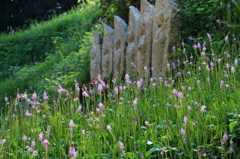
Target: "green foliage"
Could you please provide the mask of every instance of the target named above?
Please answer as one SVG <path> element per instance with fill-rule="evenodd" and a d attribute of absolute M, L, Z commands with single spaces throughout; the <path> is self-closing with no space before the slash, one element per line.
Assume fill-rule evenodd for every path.
<path fill-rule="evenodd" d="M 240 16 L 236 16 L 240 14 L 240 1 L 216 0 L 188 0 L 186 1 L 182 0 L 178 0 L 177 3 L 179 4 L 181 17 L 182 32 L 181 33 L 183 43 L 184 41 L 183 49 L 187 50 L 188 56 L 194 55 L 192 56 L 197 57 L 199 56 L 195 54 L 194 45 L 196 46 L 198 42 L 205 42 L 204 46 L 210 45 L 208 37 L 206 36 L 207 34 L 211 35 L 211 40 L 213 41 L 215 53 L 222 52 L 223 49 L 226 49 L 221 45 L 225 43 L 224 37 L 235 37 L 230 39 L 228 42 L 234 46 L 233 48 L 228 48 L 228 51 L 231 52 L 235 49 L 235 51 L 238 44 L 236 40 L 240 38 L 240 34 L 238 30 L 240 29 Z"/>
<path fill-rule="evenodd" d="M 9 100 L 9 104 L 6 104 L 7 109 L 2 114 L 0 118 L 1 129 L 0 140 L 1 141 L 0 154 L 5 158 L 9 158 L 14 157 L 18 158 L 33 157 L 33 151 L 37 151 L 37 158 L 59 158 L 73 156 L 69 151 L 70 146 L 74 146 L 76 150 L 77 158 L 127 158 L 131 159 L 140 158 L 180 158 L 193 159 L 201 157 L 212 156 L 212 158 L 221 158 L 236 159 L 240 154 L 239 149 L 240 135 L 240 117 L 239 115 L 240 109 L 239 105 L 240 85 L 239 81 L 240 75 L 239 63 L 234 59 L 230 59 L 223 51 L 216 55 L 203 55 L 196 61 L 188 57 L 181 59 L 183 65 L 187 65 L 183 70 L 180 66 L 174 69 L 182 74 L 166 76 L 158 79 L 149 78 L 147 73 L 144 80 L 137 77 L 137 82 L 133 82 L 131 78 L 123 80 L 116 79 L 116 82 L 105 83 L 100 79 L 85 92 L 90 95 L 84 98 L 84 103 L 79 97 L 79 93 L 72 90 L 65 90 L 59 93 L 56 97 L 55 104 L 51 103 L 51 99 L 43 99 L 38 93 L 34 99 L 31 95 L 24 97 L 21 92 L 18 98 Z M 222 58 L 221 62 L 217 60 L 208 61 L 207 58 L 212 59 Z M 44 147 L 43 140 L 48 142 L 47 148 Z M 84 39 L 90 37 L 91 33 L 87 33 Z M 101 90 L 97 90 L 100 84 L 104 88 Z M 43 139 L 39 137 L 40 132 L 44 134 Z M 229 44 L 224 45 L 222 47 L 231 48 Z M 33 147 L 31 143 L 33 140 L 37 143 Z M 212 62 L 211 69 L 206 68 Z M 32 149 L 27 149 L 26 145 L 31 146 Z M 66 59 L 67 63 L 73 59 Z M 60 60 L 62 55 L 58 53 Z M 198 49 L 195 51 L 199 52 L 202 50 Z M 210 49 L 208 45 L 207 50 Z"/>
<path fill-rule="evenodd" d="M 69 147 L 74 146 L 77 151 L 77 158 L 193 158 L 205 157 L 233 159 L 239 157 L 240 129 L 239 103 L 240 87 L 239 50 L 240 46 L 238 33 L 239 21 L 239 2 L 223 2 L 224 6 L 223 10 L 217 10 L 215 1 L 206 1 L 191 0 L 181 3 L 188 5 L 188 9 L 181 8 L 183 17 L 188 15 L 190 19 L 183 19 L 183 37 L 185 42 L 182 49 L 178 49 L 181 56 L 175 68 L 167 70 L 166 77 L 148 78 L 150 75 L 146 73 L 144 80 L 136 78 L 130 83 L 131 78 L 125 81 L 118 80 L 105 84 L 101 79 L 86 91 L 89 97 L 78 98 L 80 92 L 74 92 L 74 82 L 82 83 L 89 81 L 89 56 L 91 33 L 82 28 L 81 33 L 72 26 L 70 34 L 65 38 L 61 36 L 51 36 L 55 51 L 48 55 L 44 63 L 36 63 L 32 66 L 26 66 L 22 68 L 14 67 L 10 70 L 16 75 L 0 84 L 0 94 L 4 96 L 4 92 L 16 92 L 17 87 L 20 94 L 26 89 L 29 93 L 27 97 L 20 96 L 16 98 L 11 97 L 0 117 L 1 132 L 0 139 L 0 154 L 5 158 L 34 158 L 33 151 L 38 151 L 37 158 L 70 158 Z M 210 9 L 202 9 L 198 6 L 216 6 L 212 16 L 221 22 L 217 23 L 212 20 L 205 20 L 197 14 L 207 13 L 202 16 L 204 17 L 211 14 Z M 48 147 L 44 148 L 43 142 L 37 139 L 40 132 L 44 133 L 44 138 L 49 141 Z M 103 28 L 99 23 L 93 26 L 101 34 Z M 36 146 L 31 150 L 25 148 L 31 145 L 32 140 L 36 141 Z M 56 93 L 58 84 L 67 90 Z M 42 95 L 45 89 L 50 99 L 43 99 Z M 231 12 L 226 7 L 229 3 L 233 4 Z M 32 98 L 32 92 L 37 91 L 37 98 Z M 91 10 L 86 12 L 84 18 L 94 12 Z M 201 24 L 203 29 L 195 30 Z M 208 39 L 206 35 L 208 33 L 213 37 Z M 104 90 L 98 90 L 98 86 L 102 86 Z M 190 35 L 194 40 L 187 40 Z M 233 27 L 226 27 L 230 23 Z M 190 8 L 191 3 L 195 9 Z M 56 98 L 55 103 L 51 101 Z M 217 29 L 212 28 L 213 24 Z"/>
<path fill-rule="evenodd" d="M 181 14 L 182 20 L 182 36 L 185 40 L 186 39 L 191 36 L 197 38 L 204 36 L 206 36 L 206 32 L 208 32 L 216 34 L 213 38 L 218 38 L 217 36 L 222 34 L 225 33 L 225 35 L 230 32 L 234 32 L 238 28 L 239 30 L 240 19 L 239 15 L 240 11 L 239 6 L 240 6 L 240 2 L 239 1 L 217 0 L 189 0 L 185 1 L 183 0 L 179 0 L 177 1 L 180 7 Z M 237 35 L 240 36 L 240 34 Z"/>
<path fill-rule="evenodd" d="M 58 85 L 60 85 L 66 88 L 74 88 L 74 81 L 78 81 L 80 85 L 81 85 L 90 81 L 90 59 L 89 55 L 90 53 L 91 45 L 90 41 L 92 37 L 92 33 L 90 32 L 86 32 L 79 42 L 81 43 L 81 47 L 78 52 L 72 52 L 67 55 L 63 55 L 61 52 L 61 48 L 58 52 L 59 55 L 60 53 L 60 63 L 56 63 L 53 71 L 52 76 L 45 76 L 44 81 L 44 88 L 49 91 L 53 93 L 55 92 L 56 94 Z M 58 45 L 65 48 L 66 42 L 62 42 L 63 43 Z"/>
<path fill-rule="evenodd" d="M 38 27 L 34 26 L 29 30 L 22 32 L 15 34 L 19 36 L 9 35 L 6 35 L 0 38 L 3 41 L 7 39 L 14 40 L 17 42 L 20 35 L 24 37 L 26 34 L 31 36 L 30 31 L 34 29 L 38 30 L 40 34 L 44 30 L 48 30 L 55 26 L 61 26 L 55 23 L 65 23 L 60 25 L 67 28 L 61 29 L 55 34 L 49 34 L 49 41 L 50 44 L 45 47 L 52 47 L 43 55 L 47 57 L 41 62 L 30 61 L 33 63 L 23 67 L 15 66 L 8 68 L 5 72 L 11 75 L 9 78 L 2 78 L 7 76 L 4 73 L 0 74 L 2 76 L 0 86 L 0 101 L 3 101 L 5 94 L 12 97 L 16 97 L 17 89 L 20 93 L 26 90 L 29 94 L 35 92 L 42 93 L 44 89 L 49 91 L 49 96 L 52 97 L 57 91 L 57 85 L 61 85 L 70 88 L 74 86 L 74 81 L 77 80 L 81 84 L 86 83 L 90 80 L 89 69 L 90 60 L 89 57 L 89 52 L 91 48 L 90 43 L 92 37 L 92 33 L 88 32 L 97 20 L 101 10 L 96 3 L 90 3 L 89 5 L 73 10 L 68 13 L 54 19 L 43 24 Z M 44 37 L 37 40 L 45 41 Z M 35 44 L 34 39 L 31 43 Z M 102 30 L 99 25 L 99 31 Z M 0 62 L 4 63 L 5 61 L 1 60 Z M 19 47 L 22 45 L 15 45 Z M 20 53 L 15 55 L 21 55 Z M 78 18 L 82 21 L 79 23 L 80 20 Z"/>
<path fill-rule="evenodd" d="M 60 37 L 64 39 L 68 38 L 72 34 L 78 30 L 79 39 L 86 31 L 90 31 L 90 29 L 100 13 L 100 9 L 98 5 L 90 5 L 87 7 L 83 4 L 82 7 L 78 8 L 63 14 L 53 19 L 42 24 L 37 23 L 29 28 L 31 29 L 14 32 L 8 35 L 2 35 L 0 39 L 0 58 L 1 56 L 0 65 L 0 78 L 5 78 L 10 76 L 13 72 L 9 68 L 11 67 L 28 65 L 35 62 L 42 62 L 46 57 L 46 53 L 55 53 L 55 46 L 52 42 L 52 37 Z M 80 45 L 74 44 L 75 46 L 70 49 L 72 51 L 78 51 Z M 68 48 L 64 50 L 68 50 Z"/>
<path fill-rule="evenodd" d="M 124 19 L 127 23 L 128 21 L 127 22 L 128 18 L 128 4 L 127 6 L 125 0 L 117 0 L 115 1 L 110 1 L 112 2 L 107 1 L 102 3 L 103 15 L 101 17 L 104 23 L 105 23 L 112 27 L 114 26 L 113 19 L 114 19 L 114 15 L 117 15 Z"/>

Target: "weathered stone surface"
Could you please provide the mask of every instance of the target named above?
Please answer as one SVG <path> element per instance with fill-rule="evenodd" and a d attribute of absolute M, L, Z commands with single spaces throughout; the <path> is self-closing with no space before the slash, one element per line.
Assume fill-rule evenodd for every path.
<path fill-rule="evenodd" d="M 126 67 L 126 60 L 125 56 L 127 40 L 128 39 L 127 28 L 128 28 L 126 23 L 124 20 L 117 16 L 114 16 L 114 52 L 113 58 L 114 60 L 114 64 L 113 62 L 114 67 L 112 68 L 114 68 L 113 73 L 114 71 L 114 75 L 119 75 L 117 74 L 122 73 L 125 71 Z"/>
<path fill-rule="evenodd" d="M 140 9 L 141 13 L 140 18 L 140 23 L 138 29 L 138 35 L 137 62 L 137 67 L 139 71 L 139 72 L 142 76 L 144 73 L 144 67 L 145 67 L 149 68 L 151 65 L 151 61 L 152 55 L 151 57 L 152 51 L 152 22 L 154 10 L 154 6 L 153 6 L 146 0 L 142 0 L 141 3 Z"/>
<path fill-rule="evenodd" d="M 103 24 L 104 28 L 104 33 L 102 49 L 102 72 L 101 70 L 102 75 L 102 79 L 107 80 L 105 79 L 110 78 L 113 72 L 113 57 L 114 39 L 114 30 L 109 26 L 105 24 Z"/>
<path fill-rule="evenodd" d="M 132 6 L 130 6 L 129 9 L 129 15 L 128 38 L 128 44 L 126 54 L 126 71 L 132 73 L 137 71 L 131 66 L 131 63 L 135 63 L 133 64 L 137 65 L 137 54 L 138 34 L 138 27 L 140 19 L 140 11 L 136 8 Z"/>
<path fill-rule="evenodd" d="M 135 77 L 134 71 L 136 71 L 131 65 L 132 61 L 136 65 L 141 77 L 145 72 L 144 67 L 148 68 L 152 67 L 156 70 L 151 73 L 156 77 L 163 75 L 166 70 L 167 62 L 172 64 L 177 54 L 175 53 L 173 48 L 178 48 L 180 43 L 180 18 L 179 9 L 176 3 L 177 0 L 156 0 L 156 4 L 154 8 L 147 0 L 141 0 L 141 11 L 139 11 L 133 7 L 129 7 L 129 28 L 124 20 L 123 20 L 117 16 L 114 17 L 114 30 L 110 27 L 104 24 L 104 35 L 102 49 L 98 41 L 99 37 L 98 33 L 94 33 L 93 49 L 91 51 L 91 79 L 96 79 L 99 72 L 102 74 L 102 78 L 106 80 L 114 76 L 122 75 L 126 71 Z"/>
<path fill-rule="evenodd" d="M 90 62 L 90 69 L 91 67 L 90 72 L 91 80 L 96 79 L 98 78 L 98 74 L 101 73 L 101 55 L 102 57 L 101 52 L 102 48 L 101 41 L 100 43 L 101 38 L 100 34 L 94 31 L 93 33 L 92 48 L 90 54 L 91 59 Z"/>
<path fill-rule="evenodd" d="M 166 70 L 166 66 L 167 62 L 171 63 L 175 57 L 175 55 L 173 51 L 173 47 L 178 47 L 180 42 L 180 16 L 178 7 L 176 3 L 174 2 L 177 0 L 156 0 L 154 12 L 153 32 L 153 36 L 152 67 L 156 70 L 153 72 L 153 76 L 159 76 L 163 74 Z"/>

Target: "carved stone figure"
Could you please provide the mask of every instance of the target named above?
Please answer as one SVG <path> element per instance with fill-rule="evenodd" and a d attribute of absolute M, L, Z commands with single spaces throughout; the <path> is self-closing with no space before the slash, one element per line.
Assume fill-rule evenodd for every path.
<path fill-rule="evenodd" d="M 165 28 L 166 28 L 164 16 L 163 12 L 159 12 L 156 16 L 156 20 L 155 21 L 158 28 L 157 29 L 154 36 L 153 44 L 152 61 L 152 67 L 153 67 L 155 71 L 152 72 L 153 76 L 159 76 L 159 73 L 162 72 L 163 59 L 164 57 L 166 47 L 166 43 L 167 37 L 166 38 Z"/>
<path fill-rule="evenodd" d="M 138 36 L 137 55 L 137 67 L 139 71 L 139 72 L 142 76 L 144 73 L 144 67 L 145 67 L 149 68 L 151 65 L 151 61 L 152 55 L 151 57 L 152 51 L 152 19 L 154 10 L 154 6 L 153 6 L 146 0 L 142 0 L 141 3 L 140 9 L 141 11 L 140 19 L 140 23 L 138 31 Z"/>
<path fill-rule="evenodd" d="M 155 71 L 153 72 L 153 76 L 158 76 L 163 75 L 166 70 L 166 68 L 167 62 L 172 63 L 176 57 L 176 54 L 174 54 L 173 47 L 177 48 L 179 46 L 181 38 L 180 35 L 180 16 L 178 7 L 176 3 L 175 4 L 176 0 L 156 0 L 155 5 L 154 16 L 153 29 L 154 43 L 153 41 L 152 63 L 153 68 L 154 67 Z"/>
<path fill-rule="evenodd" d="M 122 75 L 126 71 L 134 76 L 135 69 L 131 65 L 132 62 L 136 65 L 141 77 L 145 72 L 145 67 L 149 68 L 151 67 L 155 68 L 152 74 L 155 78 L 163 75 L 167 68 L 167 62 L 171 64 L 175 59 L 177 55 L 174 50 L 180 46 L 180 17 L 178 5 L 174 2 L 178 0 L 155 0 L 155 7 L 150 4 L 147 0 L 141 0 L 140 11 L 133 7 L 129 7 L 129 28 L 123 19 L 117 16 L 114 17 L 114 29 L 103 23 L 104 29 L 103 45 L 99 43 L 100 34 L 94 33 L 94 39 L 92 43 L 93 47 L 91 51 L 91 79 L 96 79 L 99 72 L 102 74 L 102 78 L 106 80 L 114 76 Z"/>
<path fill-rule="evenodd" d="M 138 29 L 140 18 L 140 11 L 136 8 L 132 6 L 130 6 L 129 9 L 129 18 L 128 35 L 128 44 L 126 54 L 126 69 L 127 71 L 133 73 L 137 71 L 131 66 L 131 63 L 135 63 L 133 64 L 137 65 L 137 59 L 136 57 L 137 53 L 137 49 L 138 37 L 137 39 L 138 33 Z"/>
<path fill-rule="evenodd" d="M 120 73 L 124 73 L 124 72 L 126 68 L 126 60 L 125 56 L 127 40 L 128 38 L 127 29 L 127 25 L 124 20 L 117 16 L 114 16 L 114 31 L 115 29 L 114 36 L 114 40 L 115 38 L 114 45 L 114 53 L 113 57 L 114 61 L 113 66 L 114 75 L 118 75 Z"/>
<path fill-rule="evenodd" d="M 100 43 L 101 38 L 100 34 L 94 31 L 93 34 L 92 48 L 90 52 L 90 59 L 91 57 L 90 64 L 90 72 L 91 80 L 96 79 L 98 78 L 98 74 L 101 73 L 101 55 L 102 57 L 101 52 L 102 48 L 101 41 Z"/>
<path fill-rule="evenodd" d="M 105 24 L 103 24 L 104 29 L 104 33 L 102 49 L 102 68 L 101 66 L 102 79 L 106 80 L 107 79 L 111 77 L 113 72 L 113 56 L 114 38 L 114 30 L 109 26 Z"/>

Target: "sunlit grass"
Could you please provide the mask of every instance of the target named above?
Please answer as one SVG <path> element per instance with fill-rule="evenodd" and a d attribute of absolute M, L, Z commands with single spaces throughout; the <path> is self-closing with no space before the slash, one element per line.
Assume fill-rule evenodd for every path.
<path fill-rule="evenodd" d="M 161 77 L 147 78 L 150 71 L 146 71 L 146 75 L 133 80 L 127 74 L 124 81 L 117 80 L 109 83 L 103 82 L 100 78 L 88 88 L 79 88 L 76 83 L 76 91 L 71 92 L 59 87 L 59 97 L 50 105 L 46 93 L 40 99 L 36 93 L 31 97 L 20 93 L 17 98 L 6 103 L 7 110 L 1 117 L 1 135 L 2 145 L 0 151 L 2 158 L 60 158 L 64 157 L 69 158 L 188 158 L 203 158 L 209 156 L 216 158 L 237 158 L 239 154 L 239 114 L 240 110 L 239 103 L 239 59 L 237 53 L 226 54 L 226 50 L 216 55 L 210 46 L 199 44 L 194 48 L 199 57 L 197 62 L 191 57 L 182 60 L 173 64 L 168 72 L 169 77 Z M 83 100 L 80 100 L 79 89 L 83 89 Z M 226 48 L 230 47 L 226 40 Z"/>
<path fill-rule="evenodd" d="M 10 49 L 10 52 L 13 47 L 4 46 L 4 44 L 17 46 L 19 53 L 15 52 L 14 56 L 21 55 L 25 61 L 26 57 L 22 53 L 34 46 L 32 45 L 37 45 L 40 50 L 32 51 L 38 56 L 45 57 L 44 60 L 38 58 L 37 61 L 32 61 L 23 66 L 20 66 L 16 63 L 14 64 L 19 66 L 9 66 L 9 68 L 2 65 L 0 67 L 0 107 L 2 107 L 3 99 L 6 93 L 11 98 L 16 97 L 17 90 L 22 91 L 28 90 L 28 92 L 32 94 L 34 90 L 39 93 L 45 89 L 49 90 L 56 90 L 57 86 L 57 83 L 70 88 L 73 83 L 74 79 L 78 80 L 80 84 L 85 83 L 89 78 L 89 73 L 88 69 L 89 63 L 89 58 L 92 25 L 98 20 L 97 18 L 102 11 L 95 1 L 95 3 L 91 2 L 91 4 L 83 5 L 79 8 L 75 8 L 70 11 L 41 24 L 37 23 L 26 30 L 22 30 L 6 35 L 2 35 L 0 38 L 0 44 L 6 49 Z M 0 62 L 6 63 L 15 61 L 13 59 L 9 60 L 1 59 Z M 40 46 L 44 43 L 39 43 L 35 40 L 39 40 L 43 42 L 49 41 L 50 42 L 42 47 Z M 33 37 L 27 45 L 26 44 L 23 39 L 29 39 L 29 37 Z M 2 49 L 2 53 L 10 55 L 10 54 Z M 43 51 L 46 47 L 50 48 L 46 52 Z M 12 41 L 16 42 L 16 45 L 11 42 Z M 52 95 L 50 91 L 48 95 Z"/>
<path fill-rule="evenodd" d="M 145 75 L 134 78 L 132 73 L 126 74 L 124 81 L 117 78 L 112 81 L 104 82 L 100 78 L 89 86 L 77 87 L 81 84 L 88 66 L 84 66 L 82 61 L 86 61 L 90 45 L 89 42 L 91 34 L 81 30 L 85 37 L 79 35 L 79 28 L 71 27 L 73 34 L 63 42 L 57 43 L 57 53 L 50 55 L 44 63 L 38 63 L 34 66 L 27 66 L 19 71 L 15 71 L 16 75 L 10 80 L 3 82 L 0 90 L 2 94 L 14 92 L 5 96 L 5 105 L 1 108 L 0 125 L 0 157 L 5 158 L 27 159 L 38 158 L 127 158 L 193 158 L 225 158 L 234 159 L 239 157 L 240 130 L 239 99 L 240 94 L 239 83 L 239 33 L 234 31 L 239 27 L 238 16 L 229 17 L 238 13 L 238 2 L 232 1 L 232 10 L 220 21 L 215 33 L 207 34 L 203 37 L 193 40 L 186 40 L 179 52 L 180 58 L 173 63 L 168 64 L 168 69 L 165 77 L 152 77 L 147 69 Z M 81 49 L 76 53 L 69 49 L 80 43 Z M 233 26 L 226 31 L 224 25 L 229 24 Z M 228 2 L 223 5 L 223 10 L 228 8 Z M 85 18 L 92 12 L 85 12 Z M 71 62 L 71 68 L 64 67 Z M 193 46 L 193 52 L 188 48 Z M 75 92 L 72 88 L 75 82 Z M 16 94 L 16 99 L 11 95 Z M 90 21 L 85 19 L 86 24 Z M 54 38 L 60 40 L 59 36 Z M 81 58 L 77 58 L 84 54 Z"/>

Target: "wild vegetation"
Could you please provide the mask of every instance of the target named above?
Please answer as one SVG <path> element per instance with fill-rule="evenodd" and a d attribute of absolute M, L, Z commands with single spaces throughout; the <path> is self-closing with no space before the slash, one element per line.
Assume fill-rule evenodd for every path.
<path fill-rule="evenodd" d="M 20 92 L 27 90 L 30 94 L 35 91 L 40 92 L 47 88 L 51 93 L 51 90 L 57 88 L 58 83 L 69 88 L 75 79 L 81 81 L 80 83 L 86 83 L 89 78 L 89 53 L 91 45 L 90 46 L 91 29 L 93 25 L 98 19 L 99 14 L 101 14 L 101 10 L 99 6 L 91 3 L 87 6 L 82 6 L 81 8 L 77 8 L 42 24 L 34 24 L 29 29 L 16 32 L 12 31 L 9 35 L 3 34 L 0 39 L 0 53 L 3 57 L 0 62 L 1 67 L 0 70 L 0 96 L 2 103 L 6 92 L 9 97 L 16 97 L 17 90 Z"/>
<path fill-rule="evenodd" d="M 240 35 L 238 31 L 240 24 L 240 1 L 198 0 L 179 1 L 183 24 L 182 28 L 182 47 L 177 49 L 179 56 L 176 62 L 167 64 L 168 68 L 164 77 L 152 78 L 149 73 L 156 70 L 145 68 L 146 72 L 144 76 L 134 77 L 127 73 L 124 78 L 115 78 L 108 81 L 103 81 L 100 76 L 97 80 L 88 85 L 82 85 L 89 83 L 89 55 L 91 35 L 90 28 L 102 33 L 101 21 L 97 23 L 98 18 L 102 12 L 102 17 L 112 16 L 114 12 L 121 12 L 117 9 L 113 12 L 104 12 L 96 3 L 91 3 L 68 14 L 56 18 L 39 26 L 35 25 L 28 30 L 3 36 L 0 40 L 22 36 L 34 28 L 41 33 L 41 27 L 47 25 L 54 27 L 56 19 L 61 25 L 61 19 L 67 18 L 71 24 L 65 29 L 61 30 L 66 36 L 50 36 L 52 48 L 41 62 L 28 63 L 29 66 L 6 68 L 6 74 L 2 75 L 0 87 L 0 93 L 4 103 L 1 109 L 0 126 L 0 157 L 5 158 L 105 158 L 222 158 L 234 159 L 239 157 L 240 130 L 239 99 L 240 92 L 239 57 Z M 83 24 L 79 27 L 79 22 L 75 23 L 70 19 L 76 15 L 84 18 Z"/>

